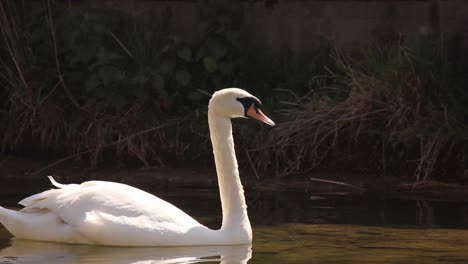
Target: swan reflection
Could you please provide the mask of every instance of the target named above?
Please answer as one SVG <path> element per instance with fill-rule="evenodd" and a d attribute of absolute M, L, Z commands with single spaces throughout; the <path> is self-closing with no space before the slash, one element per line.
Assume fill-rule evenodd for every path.
<path fill-rule="evenodd" d="M 140 248 L 91 246 L 92 245 L 78 245 L 64 244 L 13 239 L 11 246 L 0 250 L 0 263 L 46 263 L 50 264 L 98 263 L 102 264 L 109 263 L 115 264 L 126 263 L 150 264 L 162 263 L 166 264 L 171 263 L 202 263 L 206 262 L 235 263 L 247 263 L 252 255 L 251 245 L 219 246 L 168 247 L 152 247 Z"/>

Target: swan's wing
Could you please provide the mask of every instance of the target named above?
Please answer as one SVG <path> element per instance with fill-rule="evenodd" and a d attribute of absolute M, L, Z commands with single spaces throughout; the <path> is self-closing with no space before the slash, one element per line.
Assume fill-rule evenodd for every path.
<path fill-rule="evenodd" d="M 24 207 L 20 212 L 26 214 L 35 214 L 30 217 L 41 215 L 55 216 L 58 221 L 71 228 L 80 236 L 80 241 L 84 239 L 86 243 L 125 245 L 141 244 L 142 240 L 151 244 L 157 243 L 153 239 L 163 239 L 168 240 L 175 239 L 179 235 L 187 232 L 192 228 L 201 226 L 198 222 L 173 205 L 153 195 L 128 185 L 110 182 L 98 181 L 86 182 L 80 185 L 75 184 L 67 185 L 60 184 L 51 179 L 52 183 L 59 188 L 50 190 L 28 197 L 20 202 Z M 69 238 L 55 239 L 61 241 Z"/>

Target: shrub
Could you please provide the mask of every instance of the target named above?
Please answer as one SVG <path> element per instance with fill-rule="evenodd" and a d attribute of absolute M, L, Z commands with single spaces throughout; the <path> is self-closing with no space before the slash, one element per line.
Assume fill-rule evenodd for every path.
<path fill-rule="evenodd" d="M 337 56 L 336 61 L 342 70 L 328 76 L 333 80 L 330 86 L 315 91 L 303 105 L 303 109 L 292 121 L 281 123 L 270 143 L 276 151 L 267 151 L 267 155 L 258 163 L 265 164 L 264 159 L 277 162 L 278 170 L 282 173 L 302 172 L 318 167 L 370 168 L 384 174 L 388 172 L 399 175 L 410 173 L 415 175 L 417 183 L 425 181 L 432 175 L 454 176 L 466 174 L 467 122 L 467 113 L 464 104 L 468 98 L 466 94 L 459 97 L 460 85 L 451 74 L 446 52 L 437 42 L 425 37 L 406 38 L 397 45 L 381 49 L 377 48 L 367 49 L 357 57 Z"/>

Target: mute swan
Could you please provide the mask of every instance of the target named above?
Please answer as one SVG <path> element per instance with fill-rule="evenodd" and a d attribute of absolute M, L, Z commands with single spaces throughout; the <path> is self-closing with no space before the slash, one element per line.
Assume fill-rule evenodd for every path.
<path fill-rule="evenodd" d="M 231 119 L 241 117 L 255 119 L 274 127 L 275 123 L 260 111 L 261 102 L 254 96 L 239 88 L 227 88 L 214 93 L 208 105 L 208 121 L 218 180 L 223 214 L 222 227 L 218 230 L 209 229 L 173 205 L 151 194 L 124 184 L 101 181 L 91 181 L 80 184 L 59 184 L 50 176 L 50 182 L 59 189 L 52 189 L 29 197 L 19 202 L 25 207 L 18 212 L 0 207 L 0 221 L 8 231 L 18 238 L 57 242 L 122 246 L 161 246 L 250 244 L 252 240 L 252 232 L 247 212 L 243 188 L 239 176 L 233 141 Z"/>

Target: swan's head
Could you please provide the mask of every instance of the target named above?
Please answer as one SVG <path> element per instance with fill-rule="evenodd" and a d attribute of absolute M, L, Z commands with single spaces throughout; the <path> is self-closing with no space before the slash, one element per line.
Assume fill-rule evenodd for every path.
<path fill-rule="evenodd" d="M 256 97 L 252 95 L 244 90 L 237 88 L 227 88 L 218 91 L 214 93 L 209 103 L 209 110 L 215 113 L 220 116 L 227 118 L 251 118 L 272 126 L 275 126 L 275 124 L 272 120 L 262 113 L 260 109 L 262 105 L 260 100 Z"/>

